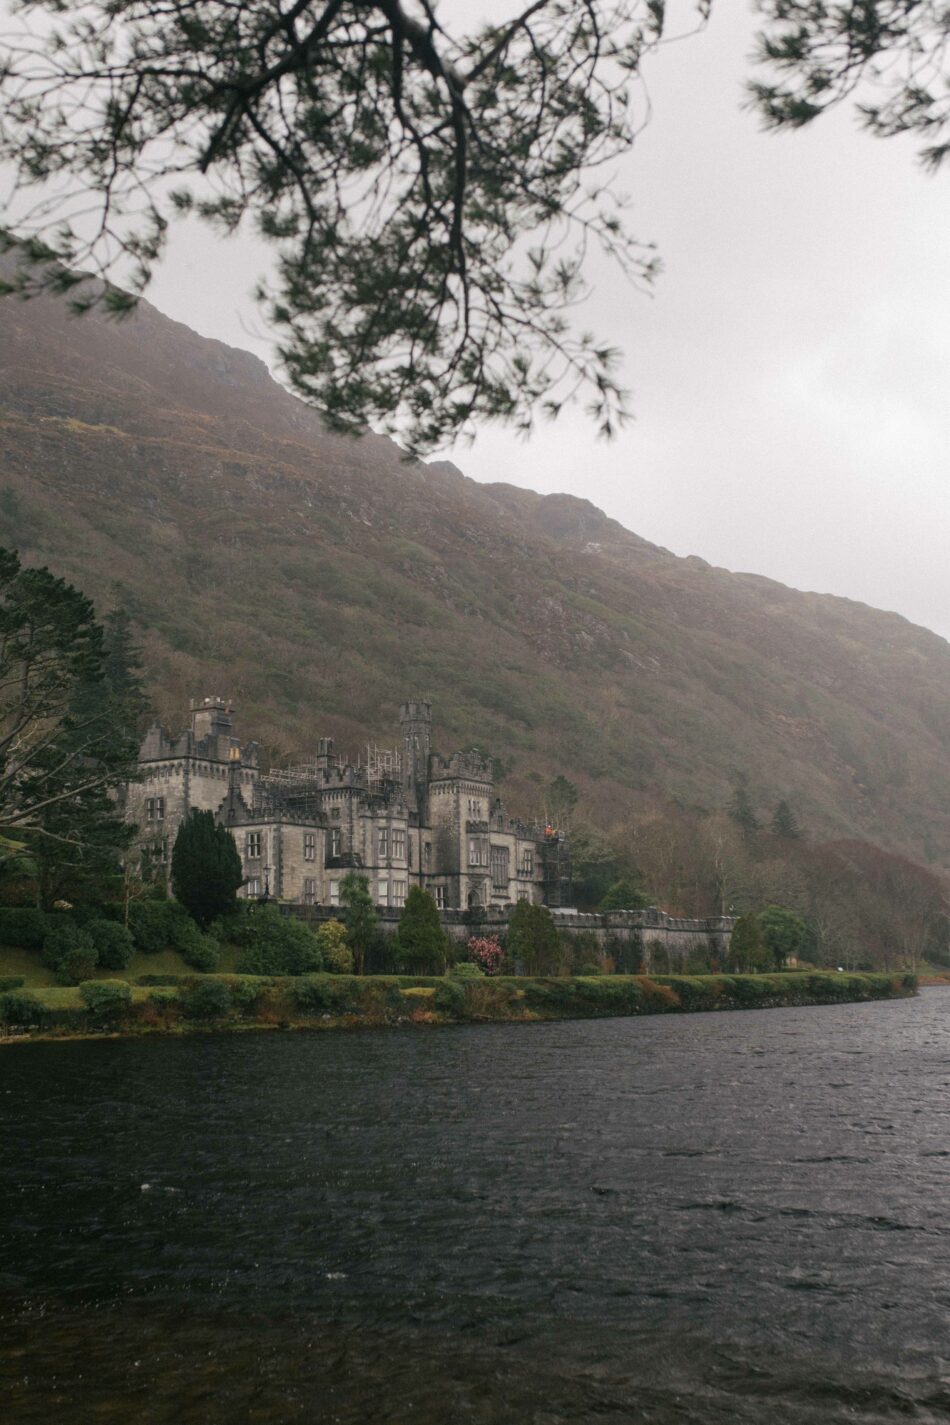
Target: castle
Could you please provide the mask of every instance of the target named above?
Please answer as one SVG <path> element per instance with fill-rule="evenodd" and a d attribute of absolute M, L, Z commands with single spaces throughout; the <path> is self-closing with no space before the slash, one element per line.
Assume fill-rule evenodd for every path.
<path fill-rule="evenodd" d="M 566 838 L 556 829 L 512 820 L 495 794 L 492 762 L 473 750 L 442 758 L 432 750 L 432 711 L 429 701 L 409 701 L 400 708 L 401 746 L 390 750 L 370 746 L 355 763 L 335 753 L 331 738 L 319 739 L 316 756 L 297 766 L 261 771 L 258 744 L 241 742 L 233 735 L 233 710 L 223 699 L 207 698 L 191 702 L 191 726 L 175 738 L 157 721 L 148 729 L 139 753 L 141 780 L 129 786 L 125 815 L 139 827 L 140 854 L 153 868 L 167 866 L 178 828 L 192 809 L 208 810 L 233 833 L 246 878 L 240 894 L 311 906 L 339 906 L 341 879 L 354 869 L 367 878 L 374 901 L 381 907 L 401 907 L 412 884 L 426 888 L 442 909 L 491 911 L 525 900 L 561 906 L 570 891 Z"/>

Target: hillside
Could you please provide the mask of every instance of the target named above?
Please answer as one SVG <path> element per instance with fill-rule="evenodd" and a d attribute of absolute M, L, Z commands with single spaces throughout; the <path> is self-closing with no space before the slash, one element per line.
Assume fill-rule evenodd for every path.
<path fill-rule="evenodd" d="M 609 821 L 623 804 L 661 792 L 685 802 L 720 807 L 741 774 L 763 810 L 786 796 L 813 833 L 867 838 L 943 868 L 950 861 L 950 645 L 898 616 L 674 556 L 629 532 L 584 500 L 471 481 L 449 464 L 411 465 L 382 437 L 349 442 L 326 434 L 317 416 L 277 386 L 256 358 L 201 337 L 145 305 L 132 321 L 72 320 L 55 301 L 0 301 L 0 542 L 17 544 L 27 562 L 47 562 L 106 606 L 118 593 L 141 627 L 151 692 L 162 717 L 177 725 L 189 695 L 212 691 L 235 699 L 242 732 L 261 736 L 276 756 L 299 752 L 325 732 L 353 751 L 370 737 L 392 741 L 399 700 L 414 692 L 433 698 L 441 747 L 477 744 L 503 761 L 510 801 L 527 811 L 542 781 L 561 771 L 578 782 L 592 818 Z"/>

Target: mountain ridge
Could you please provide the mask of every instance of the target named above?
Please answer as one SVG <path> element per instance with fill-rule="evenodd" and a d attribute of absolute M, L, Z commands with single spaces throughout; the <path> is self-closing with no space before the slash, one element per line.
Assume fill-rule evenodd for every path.
<path fill-rule="evenodd" d="M 581 497 L 473 480 L 447 461 L 412 465 L 386 437 L 340 438 L 272 379 L 263 362 L 165 318 L 147 303 L 121 324 L 94 314 L 73 320 L 55 299 L 0 302 L 3 390 L 0 430 L 0 540 L 18 543 L 27 562 L 47 562 L 105 605 L 120 596 L 141 626 L 153 698 L 167 721 L 181 720 L 188 696 L 214 690 L 235 697 L 243 730 L 261 734 L 277 755 L 300 753 L 325 731 L 348 745 L 390 735 L 402 695 L 424 691 L 434 698 L 443 743 L 487 745 L 508 770 L 506 794 L 525 811 L 542 781 L 560 771 L 579 783 L 590 818 L 610 826 L 628 804 L 663 797 L 715 808 L 743 778 L 764 810 L 786 796 L 815 834 L 862 837 L 944 867 L 950 859 L 950 645 L 900 616 L 837 596 L 794 590 L 759 574 L 730 572 L 649 543 Z"/>

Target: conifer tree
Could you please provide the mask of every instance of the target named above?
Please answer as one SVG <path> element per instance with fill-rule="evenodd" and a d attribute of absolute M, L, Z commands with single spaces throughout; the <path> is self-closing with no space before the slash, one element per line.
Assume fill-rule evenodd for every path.
<path fill-rule="evenodd" d="M 754 809 L 748 791 L 743 784 L 739 783 L 735 788 L 728 810 L 731 817 L 740 827 L 746 836 L 751 836 L 762 828 Z"/>
<path fill-rule="evenodd" d="M 800 839 L 802 834 L 797 818 L 786 800 L 782 799 L 777 803 L 772 817 L 771 830 L 774 836 L 785 839 Z"/>
<path fill-rule="evenodd" d="M 510 919 L 507 938 L 507 950 L 509 959 L 519 963 L 526 975 L 545 975 L 556 974 L 561 965 L 562 956 L 559 936 L 550 912 L 547 907 L 523 901 L 516 904 Z"/>
<path fill-rule="evenodd" d="M 420 974 L 443 974 L 446 967 L 448 944 L 433 897 L 419 886 L 412 886 L 401 912 L 397 935 L 398 950 L 404 969 Z"/>
<path fill-rule="evenodd" d="M 241 860 L 232 835 L 227 828 L 216 824 L 212 811 L 193 810 L 180 827 L 172 850 L 171 879 L 173 894 L 200 926 L 205 927 L 214 919 L 234 912 L 237 892 L 244 879 Z"/>
<path fill-rule="evenodd" d="M 339 891 L 341 903 L 345 906 L 344 922 L 350 947 L 353 953 L 356 974 L 364 973 L 367 952 L 375 940 L 378 930 L 379 918 L 369 892 L 369 885 L 367 877 L 351 871 L 341 879 Z"/>

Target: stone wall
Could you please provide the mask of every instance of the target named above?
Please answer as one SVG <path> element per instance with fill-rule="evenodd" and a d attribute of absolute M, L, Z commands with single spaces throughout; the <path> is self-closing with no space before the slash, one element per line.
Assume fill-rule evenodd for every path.
<path fill-rule="evenodd" d="M 662 960 L 686 961 L 694 950 L 707 951 L 711 944 L 720 955 L 726 957 L 735 920 L 730 917 L 695 919 L 672 917 L 652 908 L 648 910 L 586 914 L 567 910 L 551 910 L 558 931 L 565 934 L 591 933 L 603 947 L 618 940 L 638 945 L 646 968 L 663 968 Z M 444 929 L 455 940 L 463 944 L 473 935 L 505 934 L 511 911 L 491 908 L 477 919 L 462 911 L 450 910 L 439 913 Z M 342 910 L 319 906 L 295 906 L 281 907 L 285 912 L 302 918 L 316 926 L 327 920 L 341 917 Z M 385 933 L 395 933 L 399 919 L 399 909 L 378 910 L 381 926 Z"/>

